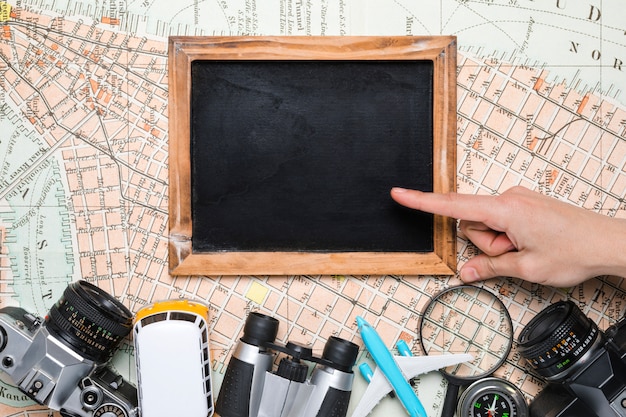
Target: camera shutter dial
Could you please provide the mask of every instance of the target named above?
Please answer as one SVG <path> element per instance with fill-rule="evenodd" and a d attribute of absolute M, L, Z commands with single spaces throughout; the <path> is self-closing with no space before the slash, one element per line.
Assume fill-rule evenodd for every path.
<path fill-rule="evenodd" d="M 94 412 L 93 417 L 127 417 L 125 411 L 116 405 L 112 404 L 105 404 Z"/>

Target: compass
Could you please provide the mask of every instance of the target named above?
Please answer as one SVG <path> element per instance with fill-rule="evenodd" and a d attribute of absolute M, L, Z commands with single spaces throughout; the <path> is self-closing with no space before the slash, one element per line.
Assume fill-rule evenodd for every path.
<path fill-rule="evenodd" d="M 461 396 L 458 404 L 457 417 L 528 417 L 528 405 L 522 393 L 518 388 L 508 381 L 499 378 L 489 377 L 475 382 L 466 389 Z"/>

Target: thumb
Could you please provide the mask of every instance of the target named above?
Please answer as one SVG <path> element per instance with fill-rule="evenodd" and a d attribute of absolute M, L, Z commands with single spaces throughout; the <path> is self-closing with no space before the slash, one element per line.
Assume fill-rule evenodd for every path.
<path fill-rule="evenodd" d="M 515 251 L 511 251 L 497 256 L 489 256 L 485 254 L 480 254 L 468 260 L 460 270 L 460 278 L 465 283 L 470 283 L 495 277 L 502 276 L 521 278 L 517 267 L 520 253 Z"/>

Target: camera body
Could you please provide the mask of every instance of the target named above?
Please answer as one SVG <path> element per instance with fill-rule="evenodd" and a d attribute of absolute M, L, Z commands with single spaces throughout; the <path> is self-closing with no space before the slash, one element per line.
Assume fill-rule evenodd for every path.
<path fill-rule="evenodd" d="M 586 317 L 572 301 L 560 301 L 546 308 L 530 321 L 520 334 L 518 346 L 521 354 L 537 374 L 545 378 L 548 384 L 535 398 L 530 405 L 530 417 L 626 417 L 626 316 L 602 333 L 596 324 Z"/>
<path fill-rule="evenodd" d="M 285 346 L 274 343 L 278 328 L 278 321 L 271 317 L 255 312 L 248 316 L 244 329 L 244 334 L 237 345 L 226 370 L 215 408 L 218 417 L 344 417 L 347 413 L 354 375 L 352 371 L 358 352 L 358 346 L 351 342 L 332 336 L 326 344 L 321 357 L 315 357 L 309 348 L 288 341 Z M 287 354 L 280 360 L 277 371 L 273 373 L 273 365 L 278 353 Z M 307 361 L 316 365 L 308 377 L 309 366 L 301 361 Z"/>
<path fill-rule="evenodd" d="M 59 411 L 63 417 L 138 417 L 136 388 L 107 366 L 112 350 L 124 336 L 119 331 L 125 332 L 126 323 L 118 323 L 119 319 L 133 318 L 131 313 L 122 305 L 98 288 L 84 281 L 80 281 L 69 285 L 63 296 L 44 320 L 21 308 L 7 307 L 0 309 L 0 370 L 7 374 L 18 388 L 38 403 Z M 100 318 L 101 310 L 110 310 L 106 315 L 120 313 L 122 317 L 114 317 L 113 322 Z"/>

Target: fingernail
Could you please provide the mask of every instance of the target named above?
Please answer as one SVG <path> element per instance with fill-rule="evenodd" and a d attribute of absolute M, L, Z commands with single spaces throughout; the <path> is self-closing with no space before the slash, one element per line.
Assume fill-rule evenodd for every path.
<path fill-rule="evenodd" d="M 460 278 L 463 282 L 467 283 L 474 282 L 480 280 L 480 277 L 476 269 L 471 267 L 465 267 L 467 268 L 462 268 L 460 272 Z"/>
<path fill-rule="evenodd" d="M 392 190 L 393 193 L 403 193 L 409 190 L 406 190 L 408 189 L 397 187 L 393 187 Z"/>

